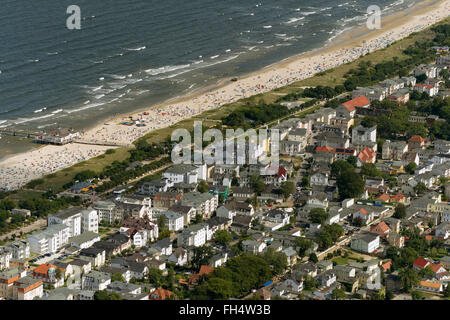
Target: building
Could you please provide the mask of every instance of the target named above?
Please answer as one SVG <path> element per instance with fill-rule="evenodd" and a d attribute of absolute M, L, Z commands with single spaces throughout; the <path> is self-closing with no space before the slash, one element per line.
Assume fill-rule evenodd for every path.
<path fill-rule="evenodd" d="M 98 201 L 93 204 L 93 209 L 97 211 L 99 221 L 102 222 L 107 223 L 111 225 L 114 224 L 115 220 L 115 210 L 116 204 L 112 201 Z"/>
<path fill-rule="evenodd" d="M 186 206 L 179 204 L 175 204 L 169 208 L 169 212 L 170 211 L 183 215 L 184 219 L 184 225 L 187 226 L 190 224 L 191 220 L 195 218 L 196 214 L 196 210 L 194 207 L 190 206 Z"/>
<path fill-rule="evenodd" d="M 354 127 L 352 131 L 352 144 L 361 144 L 369 142 L 376 143 L 377 131 L 377 126 L 374 126 L 370 128 L 367 128 L 361 125 L 357 125 L 359 126 Z"/>
<path fill-rule="evenodd" d="M 79 259 L 91 262 L 92 267 L 100 267 L 104 265 L 106 260 L 106 252 L 104 249 L 96 248 L 88 248 L 81 250 L 81 251 L 79 255 Z"/>
<path fill-rule="evenodd" d="M 414 90 L 415 90 L 421 93 L 426 93 L 431 97 L 436 96 L 439 90 L 439 89 L 434 86 L 429 84 L 419 83 L 414 86 Z"/>
<path fill-rule="evenodd" d="M 81 136 L 80 132 L 78 132 L 72 129 L 66 129 L 58 128 L 45 133 L 44 133 L 35 139 L 42 143 L 54 144 L 59 145 L 64 145 L 68 143 L 70 143 L 75 139 L 80 138 Z"/>
<path fill-rule="evenodd" d="M 52 285 L 55 289 L 64 285 L 64 276 L 63 272 L 59 278 L 57 272 L 58 267 L 52 264 L 48 263 L 39 266 L 34 269 L 32 275 L 33 278 L 42 280 L 44 284 Z"/>
<path fill-rule="evenodd" d="M 49 215 L 47 219 L 48 225 L 49 226 L 56 224 L 63 224 L 69 227 L 69 237 L 72 237 L 80 235 L 82 231 L 82 216 L 81 214 L 82 208 L 78 207 L 70 207 L 70 208 L 60 211 L 54 215 Z"/>
<path fill-rule="evenodd" d="M 368 147 L 366 147 L 358 153 L 357 160 L 357 165 L 358 167 L 362 167 L 364 163 L 370 163 L 374 164 L 376 161 L 376 152 L 370 148 Z"/>
<path fill-rule="evenodd" d="M 10 265 L 10 261 L 12 258 L 12 253 L 8 248 L 4 247 L 0 247 L 0 270 L 7 269 L 8 269 Z"/>
<path fill-rule="evenodd" d="M 366 96 L 362 95 L 361 96 L 354 98 L 342 104 L 344 107 L 357 108 L 366 108 L 370 107 L 370 101 Z"/>
<path fill-rule="evenodd" d="M 391 142 L 390 140 L 386 140 L 382 147 L 382 159 L 385 160 L 401 160 L 403 156 L 403 154 L 407 152 L 408 150 L 408 146 L 405 141 Z"/>
<path fill-rule="evenodd" d="M 358 238 L 354 239 L 351 240 L 351 248 L 357 251 L 365 252 L 366 253 L 372 253 L 376 251 L 379 247 L 380 243 L 380 237 L 378 234 L 372 233 L 366 233 L 359 235 Z"/>
<path fill-rule="evenodd" d="M 424 147 L 425 143 L 425 139 L 423 138 L 419 135 L 412 135 L 408 141 L 408 146 L 409 150 L 417 149 L 421 149 Z"/>
<path fill-rule="evenodd" d="M 30 245 L 28 241 L 24 240 L 17 240 L 13 242 L 6 245 L 7 248 L 11 251 L 12 255 L 12 259 L 20 259 L 18 260 L 26 259 L 30 257 Z"/>
<path fill-rule="evenodd" d="M 207 192 L 205 193 L 193 192 L 182 195 L 184 196 L 181 199 L 180 204 L 184 206 L 190 206 L 196 209 L 196 213 L 202 215 L 203 218 L 210 218 L 213 213 L 218 207 L 218 195 L 213 195 Z"/>
<path fill-rule="evenodd" d="M 45 230 L 37 231 L 28 236 L 27 239 L 30 245 L 30 251 L 33 253 L 39 254 L 54 253 L 61 249 L 65 245 L 69 243 L 70 231 L 70 227 L 64 224 L 56 224 L 48 226 Z"/>
<path fill-rule="evenodd" d="M 422 64 L 420 65 L 414 69 L 414 76 L 416 77 L 422 75 L 426 75 L 427 78 L 436 78 L 437 76 L 437 67 L 432 65 L 426 65 Z"/>
<path fill-rule="evenodd" d="M 100 234 L 89 231 L 87 231 L 78 236 L 70 238 L 69 241 L 72 247 L 73 246 L 82 249 L 86 249 L 92 246 L 97 242 L 101 240 L 101 238 Z"/>
<path fill-rule="evenodd" d="M 196 224 L 190 226 L 182 231 L 178 236 L 178 246 L 182 246 L 187 247 L 191 246 L 198 247 L 204 245 L 206 241 L 208 229 L 208 224 Z"/>
<path fill-rule="evenodd" d="M 161 217 L 164 219 L 166 228 L 170 231 L 179 231 L 183 229 L 184 227 L 184 216 L 180 214 L 170 211 L 163 211 L 159 212 L 154 212 L 154 214 L 153 215 L 155 219 L 159 219 Z"/>
<path fill-rule="evenodd" d="M 98 229 L 99 219 L 98 214 L 96 210 L 92 208 L 87 209 L 80 212 L 82 220 L 81 228 L 81 232 L 83 233 L 88 232 L 98 233 Z"/>
<path fill-rule="evenodd" d="M 33 300 L 37 298 L 42 298 L 43 294 L 43 281 L 39 279 L 34 278 L 30 276 L 26 276 L 19 279 L 14 282 L 13 287 L 13 300 Z"/>
<path fill-rule="evenodd" d="M 443 290 L 443 285 L 441 282 L 425 281 L 421 280 L 423 281 L 419 281 L 419 284 L 413 287 L 416 289 L 434 293 L 441 293 Z"/>
<path fill-rule="evenodd" d="M 107 289 L 107 287 L 111 282 L 111 278 L 109 274 L 107 273 L 94 270 L 93 270 L 89 272 L 89 273 L 82 276 L 82 290 L 90 290 L 94 291 L 103 290 Z"/>
<path fill-rule="evenodd" d="M 266 243 L 253 240 L 246 240 L 242 241 L 242 247 L 244 252 L 248 252 L 253 254 L 257 254 L 263 252 L 263 251 L 266 247 Z"/>
<path fill-rule="evenodd" d="M 197 166 L 188 164 L 176 164 L 166 170 L 163 174 L 163 178 L 166 178 L 173 183 L 185 183 L 189 184 L 198 182 L 198 179 L 206 179 L 206 165 Z"/>

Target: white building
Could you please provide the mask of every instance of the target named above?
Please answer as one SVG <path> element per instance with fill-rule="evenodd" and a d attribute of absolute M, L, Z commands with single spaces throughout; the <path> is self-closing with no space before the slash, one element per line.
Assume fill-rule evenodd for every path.
<path fill-rule="evenodd" d="M 30 245 L 30 249 L 32 253 L 41 254 L 50 253 L 54 253 L 56 252 L 69 242 L 70 231 L 70 227 L 64 224 L 56 224 L 48 226 L 46 230 L 37 231 L 31 234 L 27 239 Z"/>
<path fill-rule="evenodd" d="M 72 237 L 80 235 L 82 231 L 82 216 L 81 214 L 82 208 L 78 207 L 72 207 L 67 209 L 60 211 L 54 215 L 49 215 L 47 219 L 49 226 L 56 224 L 63 224 L 69 227 L 69 237 Z"/>
<path fill-rule="evenodd" d="M 154 212 L 153 215 L 155 219 L 160 219 L 158 218 L 162 216 L 164 218 L 165 224 L 169 231 L 179 231 L 183 229 L 184 227 L 184 216 L 180 214 L 170 211 L 163 211 L 161 212 Z"/>
<path fill-rule="evenodd" d="M 0 270 L 7 269 L 8 269 L 10 264 L 10 260 L 12 259 L 12 253 L 8 248 L 4 247 L 0 247 Z"/>
<path fill-rule="evenodd" d="M 82 233 L 89 232 L 98 233 L 98 227 L 99 221 L 98 214 L 96 210 L 92 208 L 88 208 L 88 209 L 81 211 L 82 221 Z"/>
<path fill-rule="evenodd" d="M 361 144 L 369 142 L 376 142 L 377 132 L 377 128 L 378 127 L 374 126 L 370 128 L 366 128 L 361 125 L 359 125 L 352 129 L 352 143 L 355 144 Z"/>
<path fill-rule="evenodd" d="M 197 183 L 199 179 L 206 180 L 206 165 L 202 165 L 198 166 L 187 164 L 176 164 L 166 170 L 163 174 L 163 178 L 167 178 L 170 182 L 175 183 L 185 183 L 189 184 L 193 183 Z"/>
<path fill-rule="evenodd" d="M 218 203 L 218 195 L 216 194 L 213 195 L 207 192 L 206 193 L 192 192 L 183 195 L 181 199 L 181 205 L 194 207 L 196 209 L 196 213 L 201 215 L 205 218 L 211 217 L 212 213 L 217 209 Z"/>
<path fill-rule="evenodd" d="M 26 259 L 30 257 L 30 246 L 27 240 L 18 240 L 11 243 L 10 243 L 6 246 L 12 253 L 12 258 L 15 259 Z"/>
<path fill-rule="evenodd" d="M 186 247 L 191 246 L 197 247 L 201 246 L 205 244 L 208 230 L 208 224 L 196 224 L 190 226 L 182 231 L 178 236 L 178 246 L 182 246 Z"/>
<path fill-rule="evenodd" d="M 97 291 L 106 289 L 107 287 L 111 282 L 111 278 L 109 274 L 104 272 L 100 272 L 95 270 L 93 270 L 87 274 L 83 275 L 82 280 L 82 290 L 86 290 Z"/>
<path fill-rule="evenodd" d="M 99 221 L 111 224 L 113 224 L 115 219 L 115 208 L 116 206 L 114 202 L 110 201 L 98 201 L 93 204 L 93 209 L 97 210 Z"/>
<path fill-rule="evenodd" d="M 351 248 L 357 251 L 359 251 L 367 253 L 371 253 L 378 249 L 380 244 L 380 238 L 378 234 L 370 233 L 366 233 L 361 235 L 357 238 L 351 240 Z"/>

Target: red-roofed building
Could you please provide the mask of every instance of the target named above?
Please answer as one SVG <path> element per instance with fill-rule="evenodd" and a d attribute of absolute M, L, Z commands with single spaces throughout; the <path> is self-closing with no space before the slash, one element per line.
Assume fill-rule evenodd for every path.
<path fill-rule="evenodd" d="M 422 269 L 431 264 L 432 263 L 422 257 L 418 257 L 413 263 L 413 268 L 417 270 L 418 271 L 422 270 Z"/>
<path fill-rule="evenodd" d="M 376 152 L 371 149 L 372 148 L 367 147 L 362 150 L 359 153 L 357 157 L 358 159 L 357 164 L 360 168 L 363 164 L 364 163 L 375 163 L 376 161 Z"/>
<path fill-rule="evenodd" d="M 374 214 L 375 213 L 366 211 L 363 207 L 351 215 L 354 221 L 356 218 L 360 218 L 366 224 L 370 223 L 374 218 Z"/>
<path fill-rule="evenodd" d="M 199 272 L 196 274 L 191 275 L 189 279 L 186 283 L 182 283 L 185 284 L 186 284 L 192 287 L 198 284 L 200 279 L 202 276 L 211 274 L 214 270 L 214 267 L 213 267 L 206 265 L 202 265 L 200 268 Z"/>
<path fill-rule="evenodd" d="M 387 236 L 389 234 L 390 230 L 389 226 L 383 221 L 375 225 L 371 226 L 370 231 L 370 232 L 374 233 L 379 234 L 381 238 L 383 238 Z"/>
<path fill-rule="evenodd" d="M 403 194 L 399 193 L 395 195 L 390 197 L 389 202 L 394 203 L 400 203 L 405 204 L 407 203 L 407 199 Z"/>
<path fill-rule="evenodd" d="M 33 270 L 33 278 L 37 279 L 41 279 L 44 283 L 53 285 L 56 288 L 62 286 L 64 283 L 64 274 L 62 271 L 59 279 L 56 272 L 57 270 L 59 268 L 52 264 L 47 263 L 41 265 L 37 267 Z"/>
<path fill-rule="evenodd" d="M 390 196 L 385 193 L 384 193 L 380 195 L 375 198 L 375 201 L 388 202 L 389 202 L 390 198 Z"/>
<path fill-rule="evenodd" d="M 174 293 L 161 287 L 160 287 L 149 294 L 149 300 L 165 300 L 169 299 L 173 297 L 175 298 L 175 297 Z"/>
<path fill-rule="evenodd" d="M 370 105 L 370 101 L 366 96 L 362 95 L 362 96 L 357 97 L 342 104 L 345 107 L 350 111 L 355 109 L 356 108 L 368 108 Z"/>
<path fill-rule="evenodd" d="M 413 135 L 408 141 L 408 146 L 409 150 L 420 148 L 423 148 L 425 144 L 425 139 L 420 136 L 421 135 Z"/>
<path fill-rule="evenodd" d="M 414 86 L 414 90 L 415 90 L 421 93 L 426 92 L 430 97 L 435 96 L 438 92 L 440 90 L 432 85 L 420 83 L 419 83 Z"/>
<path fill-rule="evenodd" d="M 329 147 L 325 146 L 323 147 L 318 147 L 316 148 L 316 152 L 334 152 L 334 148 Z"/>

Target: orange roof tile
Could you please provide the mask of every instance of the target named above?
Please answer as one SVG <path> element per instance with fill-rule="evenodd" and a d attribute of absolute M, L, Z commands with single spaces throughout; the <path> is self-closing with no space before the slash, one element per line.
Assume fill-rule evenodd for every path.
<path fill-rule="evenodd" d="M 425 141 L 426 140 L 419 135 L 414 135 L 407 141 L 412 142 L 417 142 L 421 143 Z"/>
<path fill-rule="evenodd" d="M 56 271 L 57 267 L 56 266 L 48 263 L 47 264 L 43 264 L 37 267 L 33 270 L 33 273 L 38 274 L 43 274 L 47 275 L 49 270 L 49 269 L 54 268 Z"/>
<path fill-rule="evenodd" d="M 348 101 L 342 104 L 347 110 L 351 112 L 352 111 L 356 108 L 354 107 L 364 107 L 368 105 L 370 105 L 370 100 L 365 96 L 363 95 Z"/>
<path fill-rule="evenodd" d="M 425 287 L 429 287 L 437 289 L 439 289 L 442 285 L 443 284 L 439 283 L 428 281 L 421 281 L 420 280 L 419 285 Z"/>

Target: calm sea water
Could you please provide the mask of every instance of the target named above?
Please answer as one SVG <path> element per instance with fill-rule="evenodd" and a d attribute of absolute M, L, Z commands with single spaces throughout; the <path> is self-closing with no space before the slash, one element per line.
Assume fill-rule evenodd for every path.
<path fill-rule="evenodd" d="M 366 10 L 373 0 L 264 0 L 163 0 L 105 0 L 99 1 L 77 0 L 52 0 L 40 1 L 18 0 L 2 0 L 0 15 L 0 127 L 19 126 L 38 129 L 60 126 L 84 127 L 113 114 L 149 106 L 176 96 L 183 95 L 227 77 L 243 75 L 293 55 L 323 46 L 345 30 L 365 21 Z M 75 3 L 81 8 L 81 30 L 67 30 L 66 25 L 66 8 Z M 377 3 L 385 12 L 403 10 L 419 0 L 378 0 Z"/>

